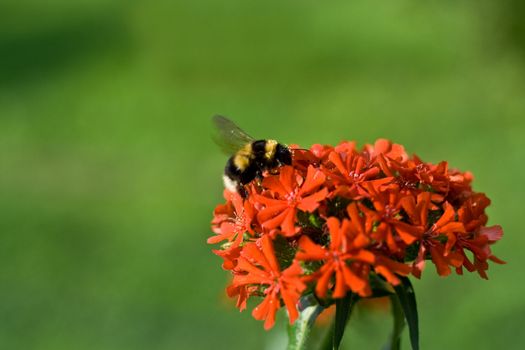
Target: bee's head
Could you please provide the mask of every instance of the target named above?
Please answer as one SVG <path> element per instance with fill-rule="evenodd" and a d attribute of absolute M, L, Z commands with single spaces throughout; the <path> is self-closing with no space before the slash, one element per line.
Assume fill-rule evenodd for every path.
<path fill-rule="evenodd" d="M 292 163 L 292 156 L 291 152 L 289 148 L 281 144 L 278 144 L 277 147 L 276 151 L 275 158 L 280 164 L 285 165 L 291 165 Z"/>

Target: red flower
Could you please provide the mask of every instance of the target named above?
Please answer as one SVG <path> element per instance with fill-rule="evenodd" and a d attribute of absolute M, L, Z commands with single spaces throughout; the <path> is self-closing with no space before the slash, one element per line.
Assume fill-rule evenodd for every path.
<path fill-rule="evenodd" d="M 290 166 L 285 166 L 280 169 L 280 175 L 266 177 L 263 181 L 262 186 L 269 190 L 255 197 L 256 201 L 266 206 L 258 213 L 257 218 L 264 229 L 271 230 L 279 227 L 285 236 L 292 236 L 299 232 L 299 228 L 295 226 L 297 210 L 309 212 L 313 212 L 319 207 L 319 203 L 326 198 L 328 192 L 327 188 L 321 188 L 325 181 L 326 177 L 321 171 L 311 166 L 308 167 L 306 178 L 304 178 Z"/>
<path fill-rule="evenodd" d="M 503 232 L 502 228 L 498 225 L 490 227 L 480 227 L 476 232 L 469 234 L 467 233 L 459 235 L 455 245 L 457 251 L 463 258 L 463 265 L 469 272 L 477 271 L 482 278 L 488 279 L 486 272 L 488 269 L 487 259 L 499 264 L 504 264 L 506 263 L 493 255 L 489 246 L 502 238 Z M 465 254 L 464 249 L 470 250 L 473 254 L 473 262 L 470 261 L 469 257 Z M 463 272 L 461 266 L 456 268 L 457 274 L 462 274 Z"/>
<path fill-rule="evenodd" d="M 347 212 L 350 219 L 348 229 L 349 234 L 344 236 L 346 239 L 351 238 L 356 246 L 365 246 L 370 244 L 370 237 L 373 237 L 373 230 L 374 218 L 359 211 L 357 203 L 352 201 L 347 208 Z M 395 274 L 406 276 L 411 272 L 411 267 L 403 263 L 391 259 L 383 255 L 385 252 L 379 252 L 376 256 L 374 266 L 375 271 L 387 279 L 391 284 L 396 285 L 400 283 L 400 281 Z M 344 245 L 348 246 L 348 242 Z"/>
<path fill-rule="evenodd" d="M 293 149 L 293 162 L 292 166 L 303 174 L 307 172 L 307 168 L 311 165 L 317 167 L 321 164 L 327 160 L 328 154 L 334 148 L 328 145 L 324 146 L 319 144 L 316 144 L 311 146 L 310 150 L 302 149 L 295 145 L 291 145 L 290 148 Z"/>
<path fill-rule="evenodd" d="M 409 158 L 403 146 L 398 144 L 394 144 L 390 141 L 385 139 L 378 139 L 373 145 L 367 144 L 364 148 L 363 153 L 367 154 L 370 160 L 380 156 L 389 161 L 394 161 L 400 163 L 406 162 Z"/>
<path fill-rule="evenodd" d="M 374 188 L 378 188 L 391 182 L 394 178 L 390 177 L 377 178 L 381 171 L 379 167 L 373 163 L 369 163 L 367 158 L 358 153 L 351 147 L 343 144 L 336 147 L 335 151 L 331 152 L 328 157 L 333 166 L 325 171 L 336 186 L 334 194 L 354 199 L 358 199 L 369 196 L 366 186 L 372 184 Z"/>
<path fill-rule="evenodd" d="M 441 162 L 436 165 L 423 162 L 416 156 L 411 159 L 401 162 L 379 155 L 377 161 L 380 166 L 382 171 L 388 176 L 395 176 L 393 182 L 399 187 L 399 191 L 404 195 L 416 196 L 423 191 L 431 192 L 431 201 L 437 203 L 442 202 L 449 191 L 449 187 L 450 179 L 448 171 L 448 166 L 447 162 Z"/>
<path fill-rule="evenodd" d="M 329 153 L 333 151 L 334 147 L 329 145 L 313 144 L 310 149 L 310 153 L 314 155 L 319 161 L 323 162 L 327 160 L 328 158 Z"/>
<path fill-rule="evenodd" d="M 401 214 L 401 200 L 402 196 L 397 186 L 393 186 L 390 190 L 378 193 L 370 184 L 368 187 L 369 192 L 372 196 L 372 201 L 373 209 L 370 209 L 363 205 L 360 205 L 360 209 L 364 212 L 365 215 L 371 217 L 378 225 L 375 231 L 372 235 L 374 239 L 381 243 L 385 242 L 389 250 L 394 253 L 399 252 L 401 244 L 409 245 L 416 241 L 422 232 L 422 228 L 405 223 Z"/>
<path fill-rule="evenodd" d="M 465 226 L 466 232 L 458 236 L 454 246 L 463 257 L 463 265 L 469 272 L 477 271 L 482 278 L 488 279 L 486 272 L 488 268 L 487 258 L 488 259 L 500 264 L 505 263 L 491 254 L 490 245 L 501 239 L 503 232 L 501 226 L 484 227 L 488 219 L 484 211 L 486 207 L 490 204 L 490 200 L 482 193 L 475 193 L 466 200 L 458 211 L 458 218 Z M 473 262 L 470 261 L 469 257 L 465 254 L 464 249 L 470 250 L 473 254 Z M 458 274 L 462 274 L 461 266 L 456 269 Z"/>
<path fill-rule="evenodd" d="M 232 270 L 236 267 L 238 258 L 239 258 L 240 254 L 242 248 L 240 246 L 234 247 L 230 246 L 229 248 L 223 249 L 212 250 L 216 255 L 221 257 L 223 260 L 222 268 L 226 270 Z"/>
<path fill-rule="evenodd" d="M 466 231 L 470 231 L 471 232 L 486 224 L 488 219 L 487 215 L 485 214 L 485 210 L 490 204 L 490 200 L 482 193 L 476 193 L 471 196 L 466 200 L 458 211 L 458 215 L 459 219 L 465 226 Z"/>
<path fill-rule="evenodd" d="M 445 211 L 436 222 L 429 227 L 428 222 L 428 215 L 430 204 L 430 192 L 424 192 L 417 196 L 417 203 L 412 196 L 403 198 L 402 203 L 403 208 L 407 213 L 412 224 L 421 227 L 424 231 L 419 238 L 420 244 L 418 255 L 414 263 L 414 275 L 419 278 L 424 267 L 426 253 L 429 252 L 439 275 L 444 276 L 451 274 L 450 265 L 457 267 L 461 266 L 463 259 L 461 255 L 451 250 L 455 243 L 458 235 L 465 232 L 464 225 L 460 222 L 455 221 L 456 214 L 452 206 L 446 201 L 444 207 Z M 446 239 L 446 244 L 441 243 Z"/>
<path fill-rule="evenodd" d="M 230 246 L 234 248 L 240 245 L 243 240 L 244 233 L 248 232 L 253 235 L 253 231 L 251 225 L 255 215 L 255 210 L 252 204 L 248 200 L 244 200 L 238 193 L 225 190 L 224 192 L 224 196 L 227 201 L 226 204 L 217 206 L 212 223 L 213 231 L 218 235 L 208 238 L 207 243 L 214 244 L 226 240 L 234 243 Z"/>
<path fill-rule="evenodd" d="M 401 262 L 396 261 L 380 254 L 376 254 L 376 261 L 374 267 L 375 271 L 379 274 L 383 276 L 390 284 L 395 285 L 399 285 L 400 281 L 397 275 L 408 276 L 412 270 L 411 266 Z"/>
<path fill-rule="evenodd" d="M 471 187 L 472 174 L 448 168 L 447 161 L 436 164 L 424 162 L 416 156 L 408 156 L 403 146 L 379 138 L 373 145 L 365 145 L 360 151 L 353 141 L 344 141 L 335 146 L 315 144 L 308 150 L 292 144 L 292 164 L 264 170 L 259 179 L 247 183 L 244 200 L 239 194 L 225 191 L 226 202 L 215 208 L 212 226 L 215 236 L 208 238 L 208 243 L 222 243 L 220 249 L 212 251 L 223 259 L 223 268 L 231 271 L 234 279 L 227 289 L 229 297 L 237 296 L 237 308 L 245 310 L 249 297 L 260 296 L 264 298 L 252 313 L 253 317 L 264 322 L 266 330 L 274 325 L 277 310 L 285 306 L 292 324 L 298 317 L 298 302 L 303 295 L 312 291 L 327 304 L 352 292 L 364 297 L 374 296 L 370 281 L 379 276 L 391 285 L 399 285 L 401 276 L 413 275 L 420 279 L 426 260 L 431 260 L 440 276 L 450 275 L 453 267 L 459 275 L 465 270 L 477 271 L 482 278 L 487 278 L 488 262 L 505 263 L 492 254 L 491 245 L 500 240 L 504 232 L 500 226 L 486 226 L 488 218 L 485 212 L 491 201 L 482 193 L 474 193 Z"/>
<path fill-rule="evenodd" d="M 306 287 L 301 280 L 302 269 L 296 261 L 282 272 L 276 259 L 272 242 L 269 236 L 264 236 L 256 243 L 249 243 L 244 246 L 239 259 L 232 284 L 230 288 L 240 290 L 254 285 L 258 285 L 263 288 L 264 300 L 253 311 L 252 315 L 258 320 L 265 320 L 264 329 L 270 329 L 274 325 L 276 312 L 280 307 L 280 299 L 281 297 L 289 313 L 290 324 L 292 324 L 298 316 L 296 305 L 301 295 L 301 293 Z"/>
<path fill-rule="evenodd" d="M 450 203 L 461 202 L 466 198 L 471 197 L 472 193 L 471 183 L 473 179 L 473 175 L 469 172 L 463 172 L 453 169 L 448 172 L 449 186 L 449 192 L 447 198 Z"/>
<path fill-rule="evenodd" d="M 345 219 L 341 222 L 336 218 L 332 217 L 327 220 L 327 224 L 330 234 L 330 243 L 328 247 L 323 247 L 316 244 L 307 236 L 301 236 L 299 243 L 299 251 L 296 255 L 296 259 L 304 261 L 324 261 L 324 265 L 316 272 L 318 276 L 317 284 L 315 288 L 316 293 L 319 297 L 324 298 L 331 284 L 331 279 L 335 274 L 335 288 L 333 294 L 333 298 L 343 298 L 349 289 L 362 296 L 369 296 L 371 292 L 368 280 L 368 276 L 370 269 L 370 265 L 375 262 L 375 256 L 369 251 L 363 248 L 368 244 L 368 238 L 361 235 L 358 222 L 357 224 Z"/>

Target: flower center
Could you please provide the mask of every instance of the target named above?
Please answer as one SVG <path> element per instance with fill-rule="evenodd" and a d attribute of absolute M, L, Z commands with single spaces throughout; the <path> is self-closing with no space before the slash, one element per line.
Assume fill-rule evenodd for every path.
<path fill-rule="evenodd" d="M 235 230 L 237 233 L 244 232 L 246 227 L 245 216 L 243 215 L 238 215 L 236 212 L 235 216 L 234 223 Z"/>
<path fill-rule="evenodd" d="M 355 182 L 361 181 L 363 177 L 363 175 L 353 170 L 348 173 L 348 176 Z"/>
<path fill-rule="evenodd" d="M 382 214 L 383 219 L 390 219 L 394 217 L 396 213 L 396 209 L 389 205 L 386 205 L 384 209 L 383 216 Z"/>
<path fill-rule="evenodd" d="M 291 192 L 288 193 L 285 197 L 289 204 L 292 204 L 296 202 L 296 198 L 298 193 L 298 189 L 296 189 Z"/>
<path fill-rule="evenodd" d="M 334 251 L 331 253 L 332 257 L 332 258 L 335 263 L 339 263 L 341 262 L 340 253 L 338 251 Z"/>
<path fill-rule="evenodd" d="M 395 182 L 401 187 L 399 188 L 403 188 L 412 189 L 417 187 L 417 184 L 413 182 L 402 177 L 400 177 L 395 180 Z"/>

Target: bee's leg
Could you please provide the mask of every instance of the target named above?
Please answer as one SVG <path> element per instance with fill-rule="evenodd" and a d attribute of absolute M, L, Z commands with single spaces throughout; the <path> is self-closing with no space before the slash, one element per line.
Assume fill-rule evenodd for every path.
<path fill-rule="evenodd" d="M 245 199 L 247 198 L 248 194 L 248 193 L 244 185 L 240 184 L 239 184 L 237 188 L 237 191 L 242 198 Z"/>

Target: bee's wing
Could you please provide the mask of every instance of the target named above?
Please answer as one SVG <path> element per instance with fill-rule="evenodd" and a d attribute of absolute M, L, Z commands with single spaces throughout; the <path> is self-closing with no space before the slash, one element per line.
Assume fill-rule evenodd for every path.
<path fill-rule="evenodd" d="M 217 143 L 223 152 L 229 155 L 233 155 L 246 144 L 254 141 L 254 138 L 250 136 L 230 120 L 224 116 L 216 115 L 213 118 L 213 122 L 216 128 L 217 133 L 213 138 L 216 143 Z"/>

